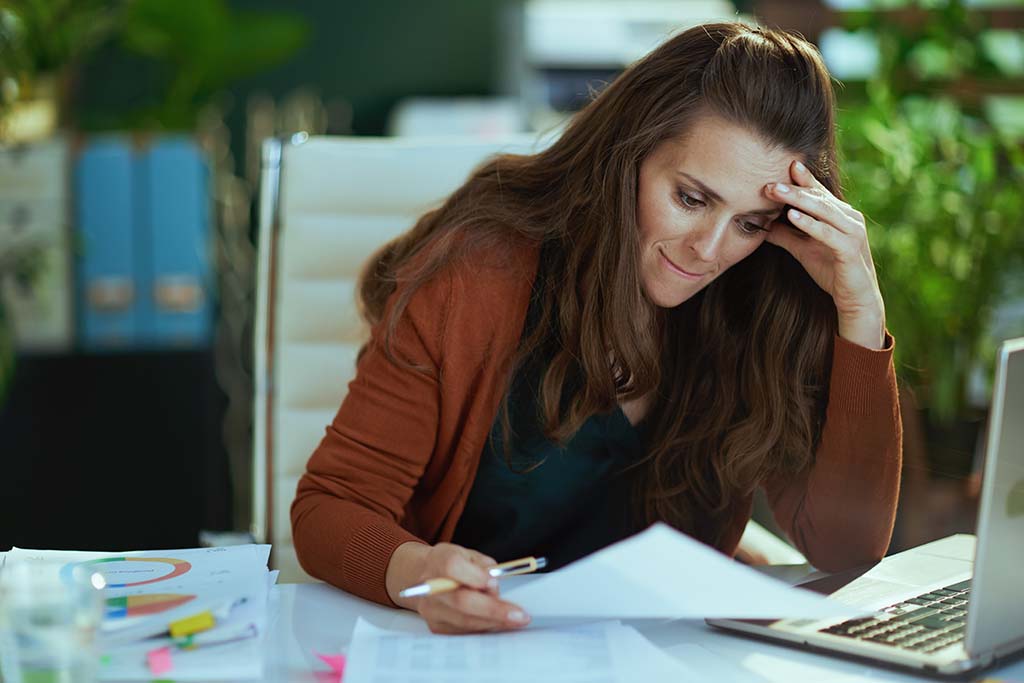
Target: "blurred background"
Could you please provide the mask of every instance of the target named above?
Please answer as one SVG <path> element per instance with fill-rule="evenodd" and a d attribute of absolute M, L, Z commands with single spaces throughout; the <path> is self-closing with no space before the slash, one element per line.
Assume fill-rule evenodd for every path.
<path fill-rule="evenodd" d="M 708 20 L 739 19 L 798 31 L 819 46 L 838 83 L 841 143 L 846 198 L 867 215 L 890 327 L 896 337 L 905 433 L 905 467 L 894 551 L 959 531 L 972 532 L 996 343 L 1024 333 L 1024 7 L 1021 1 L 713 0 L 238 0 L 0 0 L 0 551 L 16 546 L 62 549 L 168 548 L 245 541 L 253 525 L 253 347 L 262 140 L 296 134 L 343 136 L 460 136 L 482 138 L 553 130 L 623 68 L 674 32 Z"/>

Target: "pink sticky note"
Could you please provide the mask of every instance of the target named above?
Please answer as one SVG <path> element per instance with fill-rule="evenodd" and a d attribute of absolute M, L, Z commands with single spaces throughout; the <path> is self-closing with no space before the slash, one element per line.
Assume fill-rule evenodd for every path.
<path fill-rule="evenodd" d="M 346 658 L 344 654 L 334 655 L 327 655 L 318 653 L 314 651 L 313 654 L 327 665 L 332 671 L 340 676 L 344 673 Z"/>
<path fill-rule="evenodd" d="M 147 662 L 150 672 L 154 675 L 161 675 L 171 670 L 173 666 L 171 656 L 171 652 L 169 647 L 164 647 L 152 650 L 147 653 Z"/>

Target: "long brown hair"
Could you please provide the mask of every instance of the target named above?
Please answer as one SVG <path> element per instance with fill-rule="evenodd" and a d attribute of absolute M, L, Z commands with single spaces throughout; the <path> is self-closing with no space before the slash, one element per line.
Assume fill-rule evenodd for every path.
<path fill-rule="evenodd" d="M 538 414 L 547 437 L 564 443 L 592 414 L 614 410 L 616 403 L 652 394 L 656 398 L 644 422 L 648 451 L 634 471 L 637 514 L 644 521 L 662 520 L 714 544 L 731 502 L 752 492 L 767 475 L 800 472 L 811 464 L 823 421 L 836 316 L 832 301 L 788 254 L 767 242 L 681 306 L 662 311 L 646 298 L 641 286 L 636 204 L 640 164 L 659 144 L 682 135 L 699 115 L 714 114 L 746 128 L 770 143 L 797 155 L 832 192 L 839 195 L 831 80 L 815 48 L 794 34 L 735 23 L 696 26 L 675 36 L 620 75 L 574 117 L 555 144 L 535 155 L 500 155 L 482 166 L 438 208 L 424 215 L 411 230 L 379 250 L 364 271 L 360 288 L 361 311 L 371 324 L 384 323 L 385 349 L 413 292 L 451 262 L 483 247 L 491 252 L 523 243 L 541 246 L 544 259 L 533 288 L 539 315 L 518 346 L 512 372 L 544 347 L 556 349 L 542 376 Z"/>

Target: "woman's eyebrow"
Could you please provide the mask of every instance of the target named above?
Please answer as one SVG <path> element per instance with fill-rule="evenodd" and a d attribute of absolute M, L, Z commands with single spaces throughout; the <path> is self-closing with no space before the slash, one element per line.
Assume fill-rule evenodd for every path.
<path fill-rule="evenodd" d="M 679 171 L 678 175 L 695 185 L 698 190 L 714 203 L 723 203 L 722 197 L 716 192 L 700 180 L 683 171 Z M 741 213 L 748 215 L 773 215 L 781 211 L 782 205 L 776 207 L 746 211 Z"/>

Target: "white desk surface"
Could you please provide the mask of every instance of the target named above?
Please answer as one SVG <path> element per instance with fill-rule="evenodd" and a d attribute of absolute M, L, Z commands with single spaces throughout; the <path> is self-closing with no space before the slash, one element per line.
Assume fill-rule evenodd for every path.
<path fill-rule="evenodd" d="M 720 681 L 724 683 L 853 683 L 876 682 L 919 683 L 945 680 L 904 673 L 859 662 L 815 654 L 734 635 L 711 628 L 702 621 L 682 620 L 629 620 L 624 622 L 635 627 L 653 643 L 701 673 L 701 681 Z M 363 600 L 323 583 L 283 584 L 273 587 L 269 604 L 268 629 L 264 642 L 264 682 L 337 683 L 337 679 L 314 654 L 344 654 L 358 616 L 384 628 L 424 632 L 425 626 L 418 615 L 407 611 L 388 608 Z M 1006 665 L 986 672 L 977 679 L 1024 683 L 1024 659 L 1017 659 Z M 799 568 L 774 567 L 767 572 L 783 579 L 795 580 L 807 572 Z M 504 587 L 533 577 L 510 577 L 502 582 Z M 682 679 L 670 683 L 689 683 Z"/>
<path fill-rule="evenodd" d="M 817 683 L 855 683 L 863 681 L 915 682 L 942 680 L 898 672 L 857 662 L 818 655 L 724 633 L 699 622 L 679 620 L 671 621 L 627 621 L 652 642 L 702 672 L 703 681 L 766 683 L 807 681 Z M 343 651 L 349 640 L 357 618 L 361 616 L 377 626 L 399 630 L 420 630 L 425 627 L 419 617 L 411 612 L 386 608 L 357 598 L 325 584 L 284 584 L 274 587 L 269 628 L 266 642 L 265 681 L 331 681 L 328 668 L 312 653 L 337 654 Z M 1024 682 L 1024 660 L 1016 661 L 982 676 Z"/>

